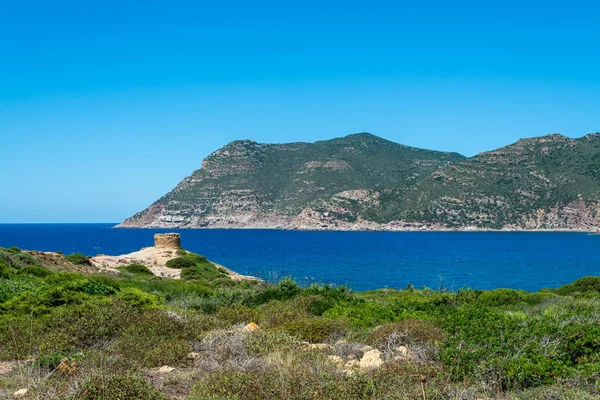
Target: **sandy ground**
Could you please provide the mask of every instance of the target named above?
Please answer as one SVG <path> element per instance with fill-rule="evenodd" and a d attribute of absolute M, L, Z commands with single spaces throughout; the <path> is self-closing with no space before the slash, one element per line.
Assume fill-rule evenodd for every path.
<path fill-rule="evenodd" d="M 91 258 L 92 265 L 99 269 L 107 271 L 118 272 L 116 267 L 135 263 L 145 265 L 157 276 L 177 279 L 180 278 L 181 270 L 166 267 L 166 262 L 178 256 L 173 248 L 158 246 L 153 247 L 147 247 L 135 252 L 118 256 L 114 256 L 98 255 Z M 215 266 L 224 268 L 234 280 L 241 280 L 256 279 L 256 278 L 239 274 L 232 271 L 220 265 L 215 263 Z"/>

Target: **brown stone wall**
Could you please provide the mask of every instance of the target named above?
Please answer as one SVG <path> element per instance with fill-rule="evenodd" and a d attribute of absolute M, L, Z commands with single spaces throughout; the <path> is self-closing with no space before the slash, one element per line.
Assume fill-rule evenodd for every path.
<path fill-rule="evenodd" d="M 155 234 L 154 239 L 154 245 L 157 246 L 170 247 L 168 248 L 180 249 L 181 247 L 180 238 L 180 234 L 176 233 L 168 233 L 164 234 Z"/>

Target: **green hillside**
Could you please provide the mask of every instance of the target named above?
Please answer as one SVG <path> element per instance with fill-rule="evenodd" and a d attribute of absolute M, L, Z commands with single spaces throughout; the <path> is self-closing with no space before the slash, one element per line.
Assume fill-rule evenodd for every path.
<path fill-rule="evenodd" d="M 250 141 L 236 141 L 213 153 L 204 160 L 201 168 L 185 179 L 173 190 L 147 209 L 125 221 L 121 226 L 152 227 L 253 227 L 296 229 L 458 229 L 470 228 L 595 230 L 600 224 L 596 217 L 600 186 L 600 134 L 591 134 L 575 140 L 558 134 L 521 140 L 511 145 L 469 158 L 457 154 L 418 149 L 394 143 L 365 133 L 315 143 L 261 144 Z"/>

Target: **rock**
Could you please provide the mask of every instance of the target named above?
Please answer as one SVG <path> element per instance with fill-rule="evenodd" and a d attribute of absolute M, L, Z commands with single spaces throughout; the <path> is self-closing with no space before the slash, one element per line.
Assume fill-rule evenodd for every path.
<path fill-rule="evenodd" d="M 196 352 L 191 352 L 187 354 L 187 359 L 192 360 L 197 360 L 201 358 L 201 354 Z"/>
<path fill-rule="evenodd" d="M 412 358 L 412 356 L 410 350 L 405 346 L 400 346 L 396 348 L 397 357 L 396 355 L 395 359 L 398 360 L 404 359 L 408 359 Z"/>
<path fill-rule="evenodd" d="M 13 398 L 25 398 L 28 392 L 28 389 L 24 388 L 25 389 L 21 389 L 13 393 Z"/>
<path fill-rule="evenodd" d="M 366 353 L 374 349 L 373 347 L 366 345 L 364 346 L 360 349 L 362 351 L 360 352 Z"/>
<path fill-rule="evenodd" d="M 364 353 L 364 354 L 360 361 L 360 369 L 368 369 L 377 368 L 383 364 L 383 360 L 381 358 L 381 354 L 379 350 L 374 349 Z"/>
<path fill-rule="evenodd" d="M 252 322 L 251 322 L 245 326 L 242 330 L 242 331 L 247 332 L 252 332 L 256 331 L 260 329 L 258 325 L 256 323 Z"/>
<path fill-rule="evenodd" d="M 156 372 L 156 373 L 161 374 L 167 374 L 175 370 L 175 368 L 174 367 L 166 366 L 161 366 Z"/>
<path fill-rule="evenodd" d="M 340 367 L 344 366 L 344 361 L 340 356 L 336 355 L 329 355 L 328 358 L 333 363 L 337 366 Z"/>

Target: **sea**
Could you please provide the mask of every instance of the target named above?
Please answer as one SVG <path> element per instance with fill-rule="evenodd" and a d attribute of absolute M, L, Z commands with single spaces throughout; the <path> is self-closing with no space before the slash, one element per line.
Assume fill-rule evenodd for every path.
<path fill-rule="evenodd" d="M 255 276 L 272 281 L 289 276 L 303 284 L 320 283 L 347 285 L 356 291 L 384 288 L 428 287 L 433 289 L 458 290 L 464 288 L 481 289 L 510 288 L 531 291 L 559 286 L 585 276 L 600 275 L 600 235 L 562 232 L 350 232 L 328 231 L 238 230 L 197 230 L 121 229 L 113 228 L 114 224 L 0 224 L 0 247 L 16 246 L 23 249 L 45 251 L 60 251 L 66 254 L 78 252 L 88 255 L 121 255 L 152 245 L 154 233 L 180 232 L 183 247 L 242 274 Z"/>

